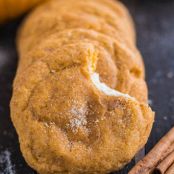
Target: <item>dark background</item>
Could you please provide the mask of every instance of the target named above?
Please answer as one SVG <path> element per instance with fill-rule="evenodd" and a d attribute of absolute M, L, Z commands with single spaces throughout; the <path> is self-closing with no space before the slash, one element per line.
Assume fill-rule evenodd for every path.
<path fill-rule="evenodd" d="M 152 132 L 148 142 L 145 148 L 146 154 L 157 142 L 174 124 L 174 1 L 170 0 L 157 1 L 153 0 L 123 0 L 130 10 L 135 22 L 137 31 L 137 37 L 138 47 L 143 55 L 146 67 L 146 77 L 148 82 L 150 103 L 154 111 L 156 111 L 156 118 Z M 19 145 L 16 133 L 10 119 L 9 103 L 10 101 L 12 90 L 12 82 L 15 75 L 17 64 L 17 60 L 18 58 L 15 46 L 15 38 L 17 29 L 22 20 L 23 19 L 17 19 L 17 20 L 0 27 L 0 174 L 34 174 L 35 172 L 27 166 L 23 158 L 19 149 Z M 134 160 L 129 164 L 118 174 L 127 174 L 129 170 L 135 163 Z"/>

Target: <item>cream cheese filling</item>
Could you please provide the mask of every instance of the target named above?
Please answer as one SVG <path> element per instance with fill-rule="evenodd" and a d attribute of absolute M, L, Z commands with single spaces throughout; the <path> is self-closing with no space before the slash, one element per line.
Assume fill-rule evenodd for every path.
<path fill-rule="evenodd" d="M 127 99 L 129 99 L 133 101 L 137 101 L 136 98 L 129 96 L 131 95 L 125 94 L 123 93 L 111 88 L 104 83 L 100 81 L 100 79 L 99 74 L 95 72 L 96 68 L 96 64 L 97 56 L 98 55 L 97 52 L 93 53 L 91 57 L 91 54 L 89 50 L 89 55 L 90 59 L 88 67 L 89 75 L 90 73 L 90 78 L 92 82 L 98 90 L 102 92 L 106 95 L 108 96 L 123 97 Z"/>
<path fill-rule="evenodd" d="M 100 80 L 99 74 L 95 72 L 90 75 L 92 76 L 90 76 L 93 83 L 98 90 L 109 96 L 123 97 L 126 98 L 130 99 L 135 101 L 136 100 L 135 98 L 130 96 L 130 95 L 122 93 L 116 90 L 111 88 L 104 83 L 103 84 Z"/>

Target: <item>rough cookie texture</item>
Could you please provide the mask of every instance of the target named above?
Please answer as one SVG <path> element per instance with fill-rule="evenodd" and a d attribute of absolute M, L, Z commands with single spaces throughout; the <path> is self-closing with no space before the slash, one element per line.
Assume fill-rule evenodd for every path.
<path fill-rule="evenodd" d="M 119 1 L 103 0 L 52 0 L 37 8 L 28 18 L 24 23 L 19 33 L 18 42 L 18 47 L 20 58 L 19 65 L 14 83 L 13 92 L 13 96 L 11 102 L 11 116 L 19 137 L 21 150 L 25 158 L 29 165 L 42 174 L 104 174 L 121 168 L 128 163 L 146 142 L 150 132 L 154 118 L 154 114 L 151 110 L 147 103 L 147 88 L 144 79 L 144 67 L 141 56 L 138 51 L 135 45 L 135 35 L 131 19 L 125 7 Z"/>

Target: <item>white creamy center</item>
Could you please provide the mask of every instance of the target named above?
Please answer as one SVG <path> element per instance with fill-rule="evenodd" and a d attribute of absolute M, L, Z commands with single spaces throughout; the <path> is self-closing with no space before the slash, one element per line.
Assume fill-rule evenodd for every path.
<path fill-rule="evenodd" d="M 134 100 L 136 99 L 132 97 L 127 94 L 125 94 L 111 88 L 104 83 L 100 82 L 99 74 L 98 73 L 94 73 L 91 75 L 91 79 L 93 83 L 96 87 L 97 89 L 109 96 L 123 97 L 128 98 L 132 100 Z"/>

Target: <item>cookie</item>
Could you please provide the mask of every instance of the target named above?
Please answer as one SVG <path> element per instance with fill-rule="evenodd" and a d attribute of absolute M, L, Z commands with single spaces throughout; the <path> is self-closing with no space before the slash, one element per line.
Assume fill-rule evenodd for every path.
<path fill-rule="evenodd" d="M 123 5 L 116 1 L 96 0 L 95 2 L 91 0 L 84 1 L 80 0 L 61 0 L 59 1 L 53 0 L 37 8 L 24 23 L 19 33 L 18 40 L 18 47 L 20 58 L 19 65 L 13 87 L 13 96 L 11 102 L 11 114 L 12 120 L 19 136 L 21 150 L 27 163 L 39 173 L 44 174 L 103 174 L 118 170 L 128 163 L 134 156 L 146 143 L 151 130 L 154 118 L 154 114 L 147 102 L 147 87 L 144 78 L 144 65 L 140 54 L 135 45 L 135 37 L 131 18 Z"/>

